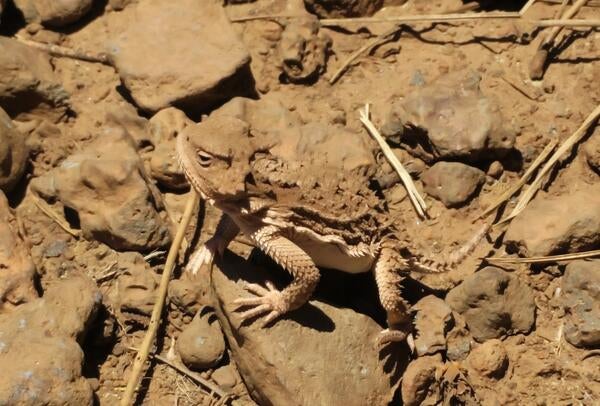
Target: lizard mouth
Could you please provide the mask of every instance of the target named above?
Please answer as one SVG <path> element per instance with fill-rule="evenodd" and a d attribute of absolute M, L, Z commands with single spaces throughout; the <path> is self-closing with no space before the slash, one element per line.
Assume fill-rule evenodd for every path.
<path fill-rule="evenodd" d="M 181 134 L 177 136 L 176 147 L 177 156 L 179 164 L 183 171 L 186 178 L 194 190 L 198 192 L 203 200 L 205 200 L 212 204 L 215 200 L 210 196 L 214 195 L 204 179 L 200 174 L 200 170 L 195 170 L 197 165 L 194 161 L 194 158 L 189 155 L 190 147 L 189 143 L 184 135 Z"/>

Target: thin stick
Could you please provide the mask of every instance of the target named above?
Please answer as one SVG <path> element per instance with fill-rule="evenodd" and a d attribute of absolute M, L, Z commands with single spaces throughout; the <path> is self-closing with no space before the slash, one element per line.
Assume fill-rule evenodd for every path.
<path fill-rule="evenodd" d="M 483 218 L 490 214 L 498 207 L 518 191 L 529 179 L 534 172 L 546 159 L 554 149 L 558 143 L 556 139 L 549 142 L 540 154 L 519 180 L 508 189 L 501 195 L 479 216 L 475 219 Z"/>
<path fill-rule="evenodd" d="M 330 19 L 321 19 L 320 24 L 325 27 L 330 26 L 336 26 L 341 24 L 366 23 L 392 23 L 427 22 L 463 21 L 469 20 L 488 19 L 517 19 L 522 16 L 517 12 L 498 12 L 496 13 L 464 13 L 442 14 L 419 15 L 405 16 L 379 17 L 338 18 Z"/>
<path fill-rule="evenodd" d="M 550 158 L 537 175 L 537 176 L 530 186 L 523 194 L 510 214 L 497 223 L 499 224 L 508 221 L 521 213 L 527 204 L 534 196 L 541 185 L 542 181 L 546 175 L 554 166 L 558 162 L 559 158 L 572 148 L 577 143 L 578 143 L 585 134 L 588 129 L 600 115 L 600 105 L 598 105 L 588 116 L 580 127 L 568 138 L 562 144 Z"/>
<path fill-rule="evenodd" d="M 365 52 L 369 51 L 369 50 L 383 42 L 389 37 L 393 35 L 397 32 L 402 29 L 402 26 L 397 26 L 380 35 L 375 38 L 371 41 L 361 47 L 350 56 L 334 74 L 329 81 L 330 84 L 334 84 L 337 80 L 353 61 Z"/>
<path fill-rule="evenodd" d="M 58 226 L 71 235 L 76 238 L 79 238 L 80 232 L 77 230 L 72 229 L 68 223 L 51 209 L 49 208 L 47 203 L 42 199 L 34 193 L 31 194 L 34 203 L 38 209 L 56 223 Z"/>
<path fill-rule="evenodd" d="M 529 68 L 529 75 L 531 79 L 538 80 L 542 78 L 544 73 L 544 69 L 549 55 L 549 51 L 553 44 L 556 37 L 563 27 L 557 26 L 552 29 L 542 41 L 530 63 Z M 577 0 L 569 9 L 564 12 L 560 18 L 560 20 L 567 20 L 573 17 L 588 0 Z"/>
<path fill-rule="evenodd" d="M 425 202 L 418 192 L 414 184 L 410 175 L 395 155 L 385 140 L 376 128 L 370 119 L 369 106 L 367 103 L 364 109 L 360 111 L 360 120 L 367 129 L 370 134 L 378 143 L 383 153 L 400 177 L 407 190 L 410 199 L 420 217 L 425 218 L 427 207 Z"/>
<path fill-rule="evenodd" d="M 155 338 L 161 317 L 163 308 L 165 301 L 170 278 L 184 234 L 192 216 L 194 209 L 197 205 L 198 198 L 196 192 L 192 191 L 188 198 L 182 218 L 173 241 L 170 247 L 158 290 L 157 298 L 155 302 L 147 331 L 145 335 L 139 351 L 135 359 L 126 389 L 120 402 L 121 406 L 128 406 L 132 404 L 134 395 L 143 367 Z"/>
<path fill-rule="evenodd" d="M 536 263 L 557 262 L 566 261 L 596 257 L 600 256 L 600 250 L 594 250 L 583 252 L 558 255 L 550 256 L 544 256 L 523 258 L 501 257 L 495 257 L 485 258 L 486 261 L 492 263 L 504 264 L 509 263 Z"/>
<path fill-rule="evenodd" d="M 529 0 L 519 11 L 519 15 L 522 16 L 527 12 L 530 7 L 534 4 L 536 0 Z"/>
<path fill-rule="evenodd" d="M 533 24 L 539 27 L 551 27 L 551 26 L 559 28 L 562 27 L 596 27 L 600 26 L 600 19 L 588 19 L 590 20 L 582 19 L 563 20 L 551 19 L 541 20 L 532 21 Z M 526 22 L 528 20 L 523 20 Z"/>
<path fill-rule="evenodd" d="M 148 356 L 153 358 L 160 362 L 165 364 L 179 372 L 190 378 L 210 391 L 210 392 L 215 394 L 222 398 L 228 398 L 232 397 L 232 395 L 218 386 L 204 378 L 199 374 L 186 368 L 185 366 L 176 364 L 172 362 L 166 358 L 153 352 L 149 352 Z M 126 347 L 132 351 L 139 352 L 139 350 L 134 347 Z"/>
<path fill-rule="evenodd" d="M 52 44 L 43 43 L 27 39 L 15 34 L 14 39 L 26 45 L 43 51 L 53 56 L 64 57 L 91 62 L 101 63 L 107 65 L 112 66 L 108 55 L 102 53 L 100 54 L 92 54 Z"/>
<path fill-rule="evenodd" d="M 600 2 L 592 0 L 590 0 L 583 6 L 585 7 L 589 7 L 593 8 L 596 7 L 600 7 Z M 556 4 L 560 4 L 563 3 L 564 0 L 538 0 L 544 3 Z"/>

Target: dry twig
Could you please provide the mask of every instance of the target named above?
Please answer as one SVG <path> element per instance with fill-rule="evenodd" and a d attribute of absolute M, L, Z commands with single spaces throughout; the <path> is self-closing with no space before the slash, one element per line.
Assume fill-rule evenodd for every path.
<path fill-rule="evenodd" d="M 541 185 L 542 181 L 546 175 L 552 169 L 559 159 L 562 156 L 581 140 L 586 133 L 588 129 L 600 116 L 600 105 L 598 105 L 588 116 L 577 130 L 568 138 L 562 144 L 550 158 L 546 163 L 528 189 L 520 196 L 519 200 L 514 208 L 508 216 L 498 222 L 499 224 L 508 221 L 518 215 L 525 208 L 527 204 L 534 196 Z"/>
<path fill-rule="evenodd" d="M 159 324 L 161 318 L 171 274 L 174 267 L 178 252 L 186 230 L 198 201 L 197 193 L 192 191 L 188 198 L 182 218 L 173 241 L 170 247 L 158 290 L 158 294 L 153 309 L 150 321 L 144 338 L 134 362 L 126 389 L 120 402 L 121 406 L 128 406 L 132 404 L 135 391 L 144 365 L 154 341 Z"/>
<path fill-rule="evenodd" d="M 538 80 L 542 78 L 549 54 L 550 49 L 551 49 L 558 34 L 561 31 L 562 27 L 558 26 L 552 29 L 542 41 L 530 63 L 529 68 L 529 75 L 531 79 Z M 569 9 L 564 12 L 560 18 L 560 20 L 568 20 L 575 15 L 586 2 L 588 0 L 577 0 Z"/>
<path fill-rule="evenodd" d="M 550 256 L 544 256 L 523 258 L 503 257 L 494 257 L 484 258 L 487 262 L 499 264 L 522 263 L 541 263 L 556 262 L 569 261 L 573 260 L 591 258 L 600 256 L 600 250 L 595 250 L 583 252 L 558 255 Z"/>
<path fill-rule="evenodd" d="M 558 140 L 553 140 L 547 145 L 519 180 L 496 199 L 496 201 L 489 206 L 481 215 L 476 218 L 477 219 L 486 217 L 518 191 L 529 179 L 534 172 L 546 159 L 554 149 L 558 143 Z"/>
<path fill-rule="evenodd" d="M 71 235 L 76 238 L 79 238 L 80 232 L 71 228 L 67 221 L 54 212 L 43 199 L 38 196 L 34 193 L 31 194 L 34 203 L 38 209 L 56 223 L 58 226 Z"/>
<path fill-rule="evenodd" d="M 395 155 L 385 140 L 376 128 L 370 119 L 369 104 L 366 104 L 364 110 L 360 110 L 360 120 L 367 129 L 371 136 L 376 140 L 385 156 L 396 171 L 404 184 L 410 199 L 420 217 L 425 218 L 427 207 L 425 202 L 418 192 L 409 174 Z"/>
<path fill-rule="evenodd" d="M 86 52 L 72 49 L 52 44 L 43 43 L 27 39 L 15 34 L 14 38 L 18 41 L 28 46 L 44 51 L 53 56 L 64 57 L 91 62 L 101 63 L 107 65 L 112 66 L 108 55 L 103 53 L 97 54 L 93 54 Z"/>

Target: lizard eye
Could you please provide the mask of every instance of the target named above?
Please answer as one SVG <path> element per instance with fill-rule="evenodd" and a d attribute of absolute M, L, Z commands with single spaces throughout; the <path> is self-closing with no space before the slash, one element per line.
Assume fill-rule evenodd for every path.
<path fill-rule="evenodd" d="M 209 167 L 212 162 L 213 158 L 213 156 L 203 151 L 198 151 L 197 156 L 198 154 L 198 160 L 199 164 L 203 167 Z"/>

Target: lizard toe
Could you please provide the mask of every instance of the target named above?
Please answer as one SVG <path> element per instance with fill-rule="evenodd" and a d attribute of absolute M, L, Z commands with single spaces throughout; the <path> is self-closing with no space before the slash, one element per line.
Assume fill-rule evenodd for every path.
<path fill-rule="evenodd" d="M 380 350 L 387 345 L 392 342 L 402 342 L 406 340 L 408 334 L 402 330 L 390 329 L 389 328 L 381 331 L 376 338 L 374 343 L 376 349 Z"/>

